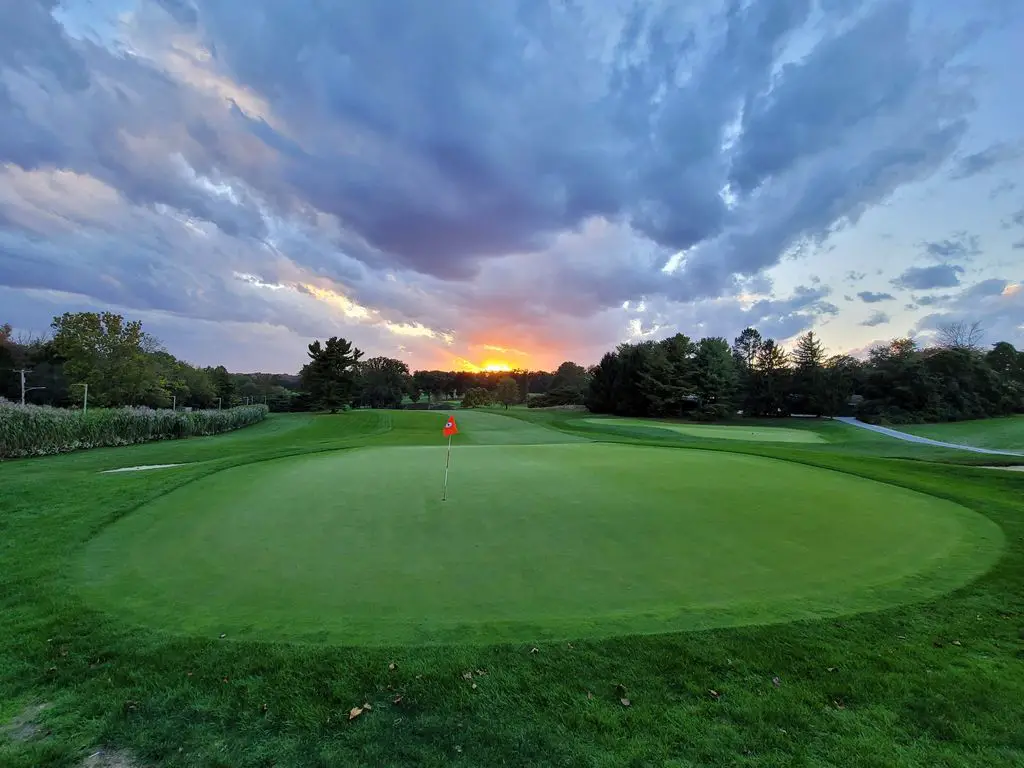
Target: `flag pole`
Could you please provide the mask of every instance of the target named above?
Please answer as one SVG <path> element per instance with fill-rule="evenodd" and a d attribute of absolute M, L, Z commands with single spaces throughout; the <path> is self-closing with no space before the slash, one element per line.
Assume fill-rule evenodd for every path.
<path fill-rule="evenodd" d="M 452 435 L 449 433 L 449 438 L 447 452 L 444 479 L 443 494 L 442 501 L 446 501 L 447 486 L 450 461 Z"/>

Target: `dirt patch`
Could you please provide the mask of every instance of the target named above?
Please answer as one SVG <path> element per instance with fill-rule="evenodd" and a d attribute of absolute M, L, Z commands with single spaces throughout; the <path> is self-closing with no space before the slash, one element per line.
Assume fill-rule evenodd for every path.
<path fill-rule="evenodd" d="M 119 750 L 99 750 L 90 755 L 80 764 L 80 768 L 142 768 L 141 764 L 136 761 L 129 753 Z"/>
<path fill-rule="evenodd" d="M 20 742 L 28 741 L 38 737 L 47 735 L 48 731 L 38 722 L 39 715 L 51 706 L 47 702 L 29 707 L 4 726 L 0 727 L 0 734 L 13 741 Z"/>

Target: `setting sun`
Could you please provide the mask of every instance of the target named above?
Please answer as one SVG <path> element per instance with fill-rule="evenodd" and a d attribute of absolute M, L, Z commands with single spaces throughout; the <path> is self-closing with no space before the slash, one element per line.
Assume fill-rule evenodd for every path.
<path fill-rule="evenodd" d="M 508 363 L 501 361 L 486 361 L 480 368 L 481 371 L 486 372 L 507 372 L 512 370 L 512 368 Z"/>

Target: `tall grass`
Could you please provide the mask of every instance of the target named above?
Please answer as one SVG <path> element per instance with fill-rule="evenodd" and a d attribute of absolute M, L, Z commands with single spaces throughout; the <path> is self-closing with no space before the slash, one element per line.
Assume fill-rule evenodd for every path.
<path fill-rule="evenodd" d="M 242 406 L 223 410 L 205 410 L 188 412 L 142 408 L 91 409 L 86 412 L 31 405 L 22 406 L 0 399 L 0 459 L 57 454 L 87 448 L 127 445 L 158 440 L 218 434 L 254 424 L 264 419 L 269 410 L 263 405 Z"/>

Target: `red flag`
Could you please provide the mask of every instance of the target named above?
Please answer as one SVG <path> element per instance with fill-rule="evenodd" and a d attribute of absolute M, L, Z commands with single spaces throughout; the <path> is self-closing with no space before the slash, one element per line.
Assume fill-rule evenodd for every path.
<path fill-rule="evenodd" d="M 458 433 L 458 429 L 455 420 L 454 416 L 449 416 L 447 421 L 443 429 L 443 436 L 449 437 L 453 435 Z"/>

